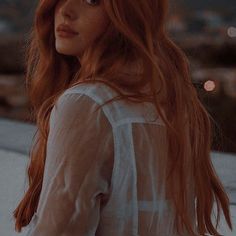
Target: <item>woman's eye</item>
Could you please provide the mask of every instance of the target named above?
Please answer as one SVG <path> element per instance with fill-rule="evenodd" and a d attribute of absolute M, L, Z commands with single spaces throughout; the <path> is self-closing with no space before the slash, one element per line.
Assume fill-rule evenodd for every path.
<path fill-rule="evenodd" d="M 99 0 L 84 0 L 90 5 L 98 5 L 99 4 Z"/>

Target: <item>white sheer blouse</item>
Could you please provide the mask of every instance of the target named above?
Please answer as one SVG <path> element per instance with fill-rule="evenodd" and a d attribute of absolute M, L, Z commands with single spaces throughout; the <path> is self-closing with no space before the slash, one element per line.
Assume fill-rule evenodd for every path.
<path fill-rule="evenodd" d="M 110 103 L 95 111 L 98 106 L 118 94 L 112 89 L 101 81 L 94 84 L 80 84 L 68 89 L 62 94 L 53 108 L 50 118 L 50 127 L 47 145 L 46 159 L 42 190 L 37 209 L 29 225 L 27 236 L 134 236 L 177 236 L 173 222 L 174 209 L 163 193 L 165 187 L 163 183 L 167 146 L 165 136 L 165 126 L 160 118 L 153 122 L 157 115 L 154 104 L 146 102 L 140 104 L 120 100 Z M 194 198 L 191 197 L 189 209 L 192 213 L 193 219 L 195 225 L 194 210 Z"/>

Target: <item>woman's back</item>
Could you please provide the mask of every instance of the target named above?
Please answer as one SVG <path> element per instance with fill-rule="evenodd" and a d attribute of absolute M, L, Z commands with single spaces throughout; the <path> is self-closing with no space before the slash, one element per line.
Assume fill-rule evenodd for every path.
<path fill-rule="evenodd" d="M 172 236 L 177 235 L 175 231 L 174 221 L 174 208 L 164 193 L 165 187 L 164 182 L 167 154 L 166 130 L 164 124 L 160 118 L 153 122 L 157 115 L 154 104 L 148 102 L 142 103 L 127 102 L 123 100 L 119 100 L 110 103 L 102 107 L 102 112 L 94 120 L 101 129 L 92 143 L 88 142 L 84 142 L 85 150 L 93 148 L 98 144 L 96 154 L 101 156 L 99 162 L 94 164 L 94 168 L 87 177 L 87 181 L 83 183 L 84 190 L 83 194 L 75 195 L 75 202 L 79 201 L 82 207 L 84 199 L 89 200 L 89 192 L 97 193 L 101 200 L 99 210 L 99 214 L 93 214 L 92 210 L 87 208 L 91 205 L 84 205 L 84 212 L 77 208 L 77 216 L 74 220 L 74 225 L 62 235 L 97 235 L 106 236 L 110 235 L 119 236 L 128 235 L 153 236 L 151 235 Z M 60 97 L 56 106 L 58 110 L 64 101 L 64 106 L 70 107 L 73 103 L 68 103 L 66 97 L 77 99 L 78 108 L 78 116 L 84 117 L 92 115 L 87 108 L 86 103 L 79 103 L 81 95 L 92 103 L 101 105 L 106 101 L 117 95 L 116 92 L 104 83 L 99 82 L 94 84 L 80 84 L 66 90 Z M 54 143 L 54 138 L 60 139 L 64 137 L 60 135 L 49 135 L 48 152 L 45 169 L 44 190 L 41 197 L 36 218 L 40 215 L 40 225 L 43 225 L 47 219 L 47 226 L 50 227 L 50 222 L 54 222 L 56 229 L 57 220 L 58 215 L 51 215 L 47 218 L 44 214 L 42 205 L 45 205 L 49 199 L 58 199 L 48 187 L 52 180 L 48 177 L 55 172 L 55 163 L 50 165 L 50 160 L 56 155 L 54 151 L 50 149 L 50 144 Z M 78 219 L 87 218 L 82 214 L 90 211 L 93 218 L 87 228 L 82 227 L 82 221 Z M 193 224 L 195 224 L 194 213 L 194 197 L 189 195 L 189 210 L 192 216 Z M 109 142 L 103 144 L 101 148 L 101 139 L 106 138 L 103 131 L 110 128 Z M 56 110 L 53 110 L 50 120 L 50 127 L 57 127 L 55 116 Z M 108 188 L 104 192 L 98 191 L 99 181 L 107 184 Z M 91 133 L 81 133 L 81 138 L 85 140 L 89 140 L 86 135 L 91 136 Z M 84 159 L 86 155 L 92 161 L 94 157 L 85 153 L 84 155 L 74 157 Z M 104 155 L 98 154 L 100 149 L 105 149 Z M 80 125 L 85 126 L 90 125 L 84 120 Z M 77 110 L 74 105 L 70 111 Z M 63 170 L 62 175 L 66 175 L 66 169 Z M 63 186 L 58 185 L 57 194 L 59 189 Z M 101 115 L 105 117 L 102 123 Z M 80 139 L 76 145 L 76 141 L 74 146 L 79 145 Z M 39 226 L 41 235 L 43 231 Z M 96 184 L 92 178 L 96 178 Z M 67 189 L 67 191 L 73 191 L 73 189 Z M 45 208 L 45 212 L 51 210 Z M 81 167 L 78 166 L 78 173 Z M 77 117 L 73 114 L 69 114 L 75 117 Z"/>

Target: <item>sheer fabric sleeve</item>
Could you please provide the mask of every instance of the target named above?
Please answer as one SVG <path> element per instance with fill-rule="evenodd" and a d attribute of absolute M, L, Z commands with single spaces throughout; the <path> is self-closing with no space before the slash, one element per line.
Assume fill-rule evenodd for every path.
<path fill-rule="evenodd" d="M 46 159 L 44 173 L 42 189 L 37 209 L 35 222 L 26 236 L 86 236 L 95 235 L 96 229 L 99 223 L 100 216 L 100 212 L 104 199 L 107 199 L 110 189 L 110 183 L 113 165 L 113 136 L 111 126 L 102 109 L 94 112 L 99 105 L 86 95 L 73 93 L 62 95 L 53 108 L 50 118 L 50 128 L 47 143 Z"/>

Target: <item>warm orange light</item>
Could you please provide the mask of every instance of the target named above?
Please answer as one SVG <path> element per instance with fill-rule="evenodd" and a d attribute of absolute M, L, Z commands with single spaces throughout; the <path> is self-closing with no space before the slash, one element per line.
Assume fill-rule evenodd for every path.
<path fill-rule="evenodd" d="M 210 80 L 209 80 L 205 82 L 204 85 L 204 89 L 207 91 L 213 91 L 214 90 L 216 86 L 214 81 Z"/>

